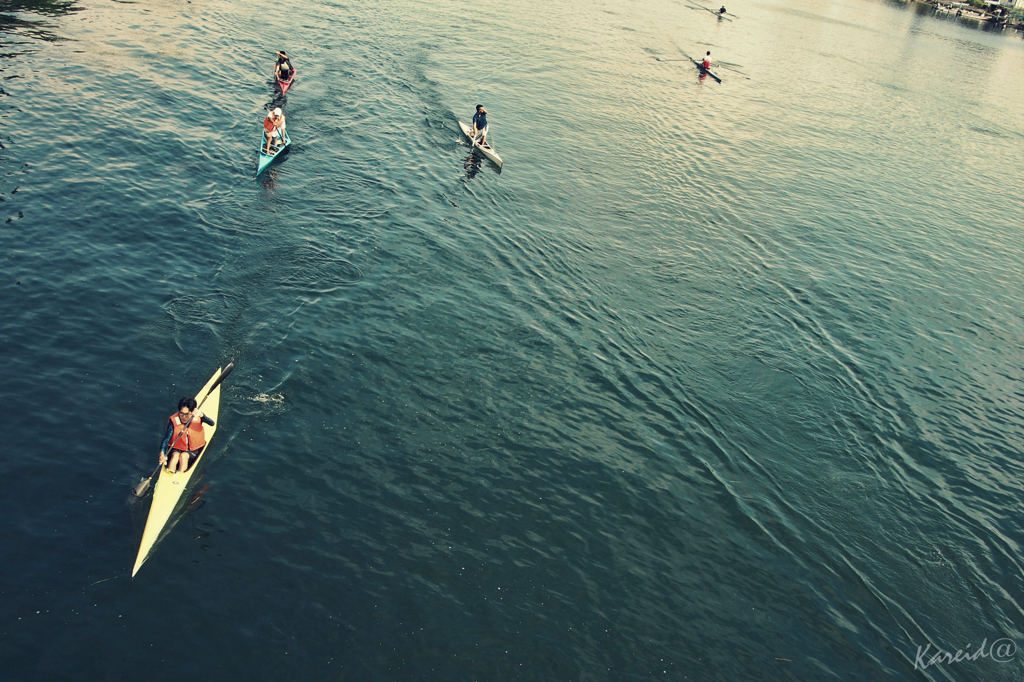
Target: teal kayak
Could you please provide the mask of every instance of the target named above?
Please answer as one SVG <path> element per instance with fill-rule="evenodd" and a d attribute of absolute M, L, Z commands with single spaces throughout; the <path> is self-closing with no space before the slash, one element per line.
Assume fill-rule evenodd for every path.
<path fill-rule="evenodd" d="M 290 138 L 288 134 L 287 127 L 284 130 L 284 144 L 277 147 L 272 146 L 270 155 L 265 153 L 267 146 L 266 130 L 263 131 L 259 153 L 258 166 L 256 178 L 281 155 L 290 145 Z"/>

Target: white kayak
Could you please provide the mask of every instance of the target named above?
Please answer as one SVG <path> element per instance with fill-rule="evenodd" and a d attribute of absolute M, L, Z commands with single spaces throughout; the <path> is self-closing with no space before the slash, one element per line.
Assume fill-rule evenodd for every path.
<path fill-rule="evenodd" d="M 474 152 L 478 152 L 501 168 L 503 163 L 501 158 L 493 149 L 489 144 L 474 143 L 472 134 L 473 129 L 461 121 L 457 121 L 463 133 L 473 146 Z"/>

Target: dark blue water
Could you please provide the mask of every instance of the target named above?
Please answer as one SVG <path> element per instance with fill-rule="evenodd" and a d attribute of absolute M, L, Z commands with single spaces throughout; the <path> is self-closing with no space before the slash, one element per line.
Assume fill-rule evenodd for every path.
<path fill-rule="evenodd" d="M 1021 538 L 1024 149 L 1024 52 L 1019 36 L 979 31 L 897 3 L 727 3 L 732 22 L 683 3 L 257 3 L 162 1 L 0 5 L 0 257 L 0 388 L 6 453 L 0 512 L 0 679 L 611 680 L 1023 679 L 1019 652 L 922 666 L 919 652 L 1024 644 Z M 153 470 L 166 417 L 220 366 L 233 361 L 198 500 L 134 578 L 139 511 L 126 503 L 131 488 Z M 254 180 L 263 110 L 283 104 L 294 146 L 281 162 Z M 483 102 L 504 169 L 473 161 L 457 130 Z M 291 53 L 300 76 L 284 100 L 269 78 L 276 49 Z M 683 58 L 711 50 L 723 83 L 700 78 Z"/>

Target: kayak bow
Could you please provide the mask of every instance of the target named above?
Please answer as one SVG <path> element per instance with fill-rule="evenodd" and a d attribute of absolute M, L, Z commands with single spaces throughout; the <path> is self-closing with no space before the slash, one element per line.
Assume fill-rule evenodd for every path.
<path fill-rule="evenodd" d="M 168 524 L 175 512 L 182 508 L 181 501 L 188 498 L 183 495 L 208 448 L 217 427 L 220 395 L 220 386 L 218 382 L 222 374 L 222 369 L 218 369 L 195 398 L 197 403 L 202 405 L 202 411 L 215 422 L 214 426 L 204 426 L 206 444 L 187 471 L 171 473 L 166 467 L 161 467 L 159 477 L 154 488 L 152 502 L 135 564 L 132 571 L 133 578 L 149 557 L 156 544 L 168 534 L 176 521 Z"/>

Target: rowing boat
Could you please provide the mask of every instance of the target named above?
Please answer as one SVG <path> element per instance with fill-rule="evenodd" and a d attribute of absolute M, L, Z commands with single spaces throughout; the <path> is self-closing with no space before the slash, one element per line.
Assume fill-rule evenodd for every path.
<path fill-rule="evenodd" d="M 195 460 L 185 472 L 171 472 L 165 467 L 160 467 L 159 477 L 153 489 L 152 502 L 136 560 L 132 573 L 133 578 L 149 557 L 155 545 L 169 533 L 176 521 L 168 523 L 175 513 L 182 508 L 182 501 L 187 499 L 183 494 L 187 488 L 203 457 L 206 453 L 217 427 L 220 395 L 220 380 L 223 373 L 222 369 L 218 369 L 195 398 L 198 405 L 202 406 L 201 411 L 216 423 L 212 426 L 204 425 L 206 444 Z"/>
<path fill-rule="evenodd" d="M 718 82 L 721 83 L 722 79 L 709 69 L 703 66 L 702 62 L 696 60 L 690 59 L 697 66 L 698 70 L 709 75 Z"/>
<path fill-rule="evenodd" d="M 293 67 L 292 70 L 292 75 L 290 79 L 286 81 L 280 80 L 275 71 L 275 78 L 281 90 L 282 95 L 285 95 L 292 84 L 297 74 L 297 69 Z"/>
<path fill-rule="evenodd" d="M 702 6 L 696 7 L 687 5 L 692 9 L 696 10 L 701 9 L 705 10 L 715 15 L 716 17 L 723 18 L 729 21 L 733 21 L 734 20 L 725 14 L 732 14 L 730 13 L 722 13 L 707 7 Z M 734 17 L 737 15 L 731 15 Z"/>
<path fill-rule="evenodd" d="M 466 138 L 472 143 L 474 152 L 479 151 L 485 157 L 501 168 L 503 163 L 502 159 L 493 149 L 490 144 L 486 144 L 474 143 L 473 133 L 473 129 L 461 121 L 457 121 Z"/>
<path fill-rule="evenodd" d="M 290 139 L 286 127 L 284 130 L 284 144 L 272 149 L 272 153 L 268 155 L 264 151 L 267 147 L 267 132 L 264 128 L 259 151 L 259 156 L 257 173 L 257 177 L 270 165 L 274 162 L 279 155 L 290 145 Z"/>

